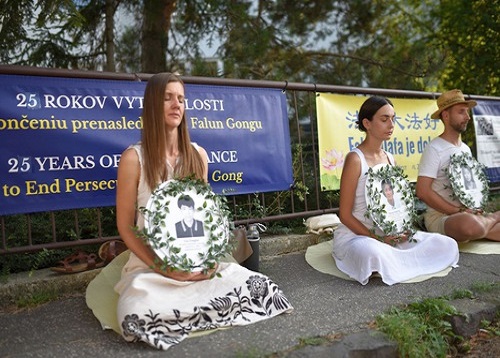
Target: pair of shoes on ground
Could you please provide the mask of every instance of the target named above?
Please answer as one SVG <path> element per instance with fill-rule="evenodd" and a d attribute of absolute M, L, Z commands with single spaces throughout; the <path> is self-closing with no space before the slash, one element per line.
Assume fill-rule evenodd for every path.
<path fill-rule="evenodd" d="M 50 268 L 55 272 L 68 274 L 81 272 L 95 269 L 103 267 L 113 260 L 117 256 L 128 249 L 123 241 L 119 240 L 110 240 L 112 241 L 107 241 L 101 245 L 98 251 L 98 255 L 93 253 L 89 254 L 84 251 L 78 251 L 58 262 L 58 266 Z"/>

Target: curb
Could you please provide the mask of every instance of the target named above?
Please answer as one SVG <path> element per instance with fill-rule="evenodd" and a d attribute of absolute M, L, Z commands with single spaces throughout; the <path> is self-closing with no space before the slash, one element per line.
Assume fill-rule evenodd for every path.
<path fill-rule="evenodd" d="M 381 357 L 388 358 L 398 358 L 399 355 L 397 342 L 393 342 L 383 333 L 373 329 L 368 329 L 344 336 L 339 341 L 319 346 L 309 346 L 293 351 L 285 357 L 302 358 L 350 357 L 363 358 Z M 500 286 L 489 292 L 482 293 L 481 297 L 457 299 L 449 301 L 450 305 L 456 309 L 457 313 L 449 318 L 454 333 L 467 339 L 471 338 L 481 327 L 483 320 L 492 322 L 500 311 Z"/>
<path fill-rule="evenodd" d="M 345 357 L 368 358 L 378 357 L 391 358 L 398 358 L 398 348 L 396 343 L 389 340 L 383 333 L 373 330 L 365 330 L 345 337 L 341 340 L 337 342 L 323 346 L 308 346 L 290 353 L 285 357 L 298 358 L 316 358 Z"/>
<path fill-rule="evenodd" d="M 12 274 L 8 277 L 8 282 L 4 284 L 0 284 L 0 310 L 14 305 L 21 300 L 25 300 L 35 296 L 40 293 L 50 294 L 52 293 L 56 296 L 60 296 L 68 294 L 83 293 L 90 282 L 102 269 L 97 269 L 73 274 L 63 275 L 55 273 L 49 269 L 42 269 L 37 271 Z"/>
<path fill-rule="evenodd" d="M 30 272 L 23 272 L 9 275 L 6 283 L 0 285 L 0 309 L 13 305 L 21 299 L 32 297 L 39 292 L 53 292 L 59 295 L 67 294 L 84 293 L 91 280 L 102 270 L 98 269 L 71 274 L 62 274 L 56 273 L 47 268 Z M 328 235 L 319 236 L 314 234 L 296 235 L 284 235 L 262 236 L 259 242 L 260 259 L 264 259 L 285 254 L 294 252 L 305 251 L 308 246 L 331 239 Z"/>

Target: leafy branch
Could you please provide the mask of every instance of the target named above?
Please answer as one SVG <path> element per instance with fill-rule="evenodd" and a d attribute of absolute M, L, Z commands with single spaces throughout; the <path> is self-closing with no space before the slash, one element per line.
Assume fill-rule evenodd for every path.
<path fill-rule="evenodd" d="M 208 184 L 200 180 L 189 178 L 176 180 L 170 180 L 159 185 L 153 192 L 146 207 L 140 207 L 139 211 L 144 215 L 145 221 L 144 228 L 137 233 L 155 252 L 159 251 L 167 253 L 160 260 L 161 268 L 184 271 L 191 271 L 195 269 L 200 269 L 205 273 L 214 268 L 221 258 L 232 251 L 232 233 L 230 229 L 230 214 L 225 197 L 214 193 Z M 169 207 L 172 201 L 188 192 L 193 192 L 198 196 L 205 198 L 199 207 L 195 207 L 196 212 L 203 216 L 203 223 L 207 245 L 207 250 L 198 253 L 198 260 L 194 260 L 182 251 L 182 240 L 174 236 L 166 229 L 171 219 Z"/>
<path fill-rule="evenodd" d="M 469 154 L 469 153 L 464 152 L 452 154 L 450 158 L 450 163 L 448 167 L 444 169 L 449 179 L 452 193 L 450 198 L 458 200 L 466 207 L 473 210 L 484 209 L 488 203 L 489 195 L 489 186 L 487 177 L 485 173 L 485 167 Z M 471 191 L 466 188 L 463 180 L 462 179 L 462 168 L 465 168 L 471 172 L 474 180 L 481 186 L 480 191 L 480 198 L 475 197 Z"/>
<path fill-rule="evenodd" d="M 401 166 L 385 165 L 380 167 L 368 168 L 366 185 L 367 211 L 364 216 L 372 219 L 374 223 L 379 227 L 386 236 L 406 234 L 411 242 L 416 230 L 413 224 L 417 218 L 416 210 L 414 206 L 415 198 L 412 187 L 411 187 Z M 396 221 L 391 219 L 387 211 L 387 205 L 381 201 L 383 193 L 381 188 L 374 184 L 380 182 L 385 179 L 390 179 L 394 186 L 394 191 L 401 194 L 401 198 L 406 214 L 399 228 Z M 370 230 L 375 234 L 376 228 L 374 225 Z"/>

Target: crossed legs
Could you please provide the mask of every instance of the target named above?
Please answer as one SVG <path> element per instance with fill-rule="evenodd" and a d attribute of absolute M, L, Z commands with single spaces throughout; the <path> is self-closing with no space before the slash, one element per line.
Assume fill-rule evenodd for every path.
<path fill-rule="evenodd" d="M 483 239 L 487 239 L 495 241 L 500 241 L 500 211 L 496 211 L 498 212 L 481 215 L 479 214 L 461 213 L 453 215 L 447 218 L 444 224 L 445 233 L 460 242 L 464 242 L 472 240 Z"/>

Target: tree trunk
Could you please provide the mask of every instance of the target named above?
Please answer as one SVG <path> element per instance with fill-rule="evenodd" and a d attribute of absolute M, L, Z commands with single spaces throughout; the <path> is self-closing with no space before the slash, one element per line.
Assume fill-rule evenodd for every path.
<path fill-rule="evenodd" d="M 166 54 L 168 42 L 168 32 L 170 28 L 172 14 L 175 9 L 177 0 L 144 0 L 141 49 L 141 59 L 142 71 L 146 73 L 156 73 L 166 71 Z"/>
<path fill-rule="evenodd" d="M 114 32 L 114 24 L 115 4 L 115 0 L 106 0 L 105 9 L 105 32 L 106 54 L 106 60 L 105 71 L 111 72 L 115 72 L 115 55 Z"/>

